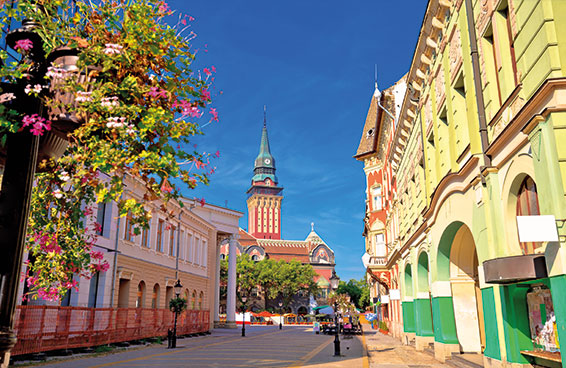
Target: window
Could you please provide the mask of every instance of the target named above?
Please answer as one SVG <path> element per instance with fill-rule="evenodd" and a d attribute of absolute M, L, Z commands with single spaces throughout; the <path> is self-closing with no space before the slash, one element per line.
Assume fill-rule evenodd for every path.
<path fill-rule="evenodd" d="M 100 272 L 95 272 L 92 276 L 90 280 L 89 290 L 88 307 L 91 308 L 96 308 L 97 306 L 98 292 L 100 280 Z"/>
<path fill-rule="evenodd" d="M 202 290 L 199 295 L 199 300 L 198 309 L 201 310 L 203 309 L 203 304 L 204 294 Z"/>
<path fill-rule="evenodd" d="M 184 245 L 185 238 L 185 234 L 184 230 L 182 230 L 180 231 L 179 250 L 179 258 L 185 260 L 187 259 L 185 244 Z"/>
<path fill-rule="evenodd" d="M 196 306 L 196 297 L 197 293 L 196 290 L 193 290 L 192 296 L 192 300 L 191 309 L 194 310 L 195 310 Z"/>
<path fill-rule="evenodd" d="M 521 184 L 517 197 L 516 214 L 517 216 L 540 215 L 537 191 L 535 182 L 532 178 L 527 176 Z M 540 243 L 528 242 L 520 242 L 523 254 L 533 254 L 535 249 L 540 245 Z"/>
<path fill-rule="evenodd" d="M 148 228 L 144 228 L 142 231 L 142 236 L 141 245 L 142 247 L 149 248 L 149 240 L 150 228 L 148 223 Z"/>
<path fill-rule="evenodd" d="M 156 250 L 162 252 L 163 252 L 163 236 L 164 224 L 164 220 L 160 219 L 159 218 L 158 225 L 156 243 Z"/>
<path fill-rule="evenodd" d="M 252 255 L 251 260 L 254 261 L 259 261 L 259 257 L 256 255 Z"/>
<path fill-rule="evenodd" d="M 195 238 L 195 250 L 194 263 L 197 263 L 195 264 L 200 265 L 200 258 L 201 252 L 200 245 L 201 243 L 199 238 Z"/>
<path fill-rule="evenodd" d="M 187 234 L 187 239 L 186 243 L 187 251 L 187 261 L 191 262 L 192 264 L 193 260 L 193 246 L 192 241 L 193 243 L 193 238 L 192 234 L 188 233 Z"/>
<path fill-rule="evenodd" d="M 204 239 L 203 238 L 202 245 L 202 260 L 201 265 L 205 266 L 206 268 L 207 262 L 207 241 Z"/>
<path fill-rule="evenodd" d="M 111 203 L 99 203 L 97 211 L 96 222 L 98 225 L 97 235 L 99 235 L 108 238 L 110 234 L 111 214 Z"/>
<path fill-rule="evenodd" d="M 371 189 L 372 201 L 373 211 L 377 211 L 382 210 L 382 189 L 381 185 L 377 185 L 379 186 L 374 187 Z"/>
<path fill-rule="evenodd" d="M 133 241 L 133 231 L 132 222 L 131 213 L 128 212 L 127 216 L 126 214 L 125 224 L 124 235 L 124 239 L 128 241 Z"/>
<path fill-rule="evenodd" d="M 153 290 L 152 297 L 152 301 L 151 308 L 155 309 L 159 308 L 159 298 L 160 288 L 159 284 L 155 284 Z"/>
<path fill-rule="evenodd" d="M 385 242 L 385 238 L 384 233 L 379 233 L 374 236 L 374 244 L 375 256 L 380 257 L 384 257 L 387 255 L 387 251 Z"/>
<path fill-rule="evenodd" d="M 144 281 L 141 281 L 138 285 L 137 295 L 136 304 L 136 308 L 142 308 L 144 307 L 145 289 L 145 285 Z"/>
<path fill-rule="evenodd" d="M 175 256 L 175 242 L 174 244 L 175 238 L 175 232 L 176 228 L 175 226 L 171 226 L 170 228 L 169 245 L 169 255 L 171 256 Z"/>

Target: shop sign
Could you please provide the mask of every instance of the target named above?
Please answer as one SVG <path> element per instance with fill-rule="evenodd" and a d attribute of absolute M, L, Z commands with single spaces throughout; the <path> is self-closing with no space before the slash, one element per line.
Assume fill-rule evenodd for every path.
<path fill-rule="evenodd" d="M 555 217 L 552 215 L 542 215 L 538 216 L 517 216 L 517 223 L 520 242 L 555 242 L 559 241 Z"/>

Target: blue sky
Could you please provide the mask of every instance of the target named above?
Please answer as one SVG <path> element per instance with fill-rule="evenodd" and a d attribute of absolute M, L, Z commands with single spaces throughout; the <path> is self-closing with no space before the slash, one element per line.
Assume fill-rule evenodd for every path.
<path fill-rule="evenodd" d="M 356 151 L 374 87 L 374 63 L 378 64 L 380 90 L 390 86 L 408 71 L 427 2 L 422 0 L 398 1 L 317 1 L 215 0 L 187 1 L 169 1 L 170 8 L 193 16 L 192 28 L 198 35 L 194 45 L 199 49 L 196 65 L 200 68 L 213 65 L 217 68 L 214 103 L 221 120 L 204 128 L 205 135 L 194 140 L 202 151 L 222 153 L 214 163 L 218 170 L 211 177 L 210 185 L 183 193 L 189 197 L 205 198 L 207 202 L 229 207 L 246 213 L 240 222 L 240 227 L 247 228 L 246 191 L 250 186 L 254 159 L 258 155 L 263 119 L 263 106 L 267 104 L 267 121 L 271 151 L 275 159 L 279 184 L 285 188 L 282 209 L 282 232 L 285 239 L 304 240 L 310 231 L 310 223 L 314 222 L 316 231 L 335 252 L 337 273 L 343 280 L 360 279 L 365 273 L 360 259 L 364 251 L 364 241 L 362 237 L 365 193 L 365 179 L 361 163 L 352 158 Z"/>

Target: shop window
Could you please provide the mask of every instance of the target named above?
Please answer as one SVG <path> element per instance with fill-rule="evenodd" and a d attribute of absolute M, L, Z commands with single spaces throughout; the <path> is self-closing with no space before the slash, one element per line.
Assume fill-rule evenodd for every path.
<path fill-rule="evenodd" d="M 529 324 L 534 351 L 556 352 L 560 352 L 558 341 L 558 334 L 551 293 L 549 289 L 544 285 L 534 285 L 531 290 L 527 293 L 527 302 L 529 317 Z"/>
<path fill-rule="evenodd" d="M 516 214 L 518 216 L 527 216 L 540 215 L 537 191 L 535 182 L 532 178 L 527 176 L 523 181 L 520 186 L 517 197 Z M 540 246 L 540 243 L 528 242 L 521 242 L 520 244 L 523 254 L 533 254 L 536 248 Z"/>

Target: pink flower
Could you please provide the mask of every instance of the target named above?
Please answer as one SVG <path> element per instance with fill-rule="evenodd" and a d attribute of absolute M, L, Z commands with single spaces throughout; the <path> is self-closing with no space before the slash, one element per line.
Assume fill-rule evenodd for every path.
<path fill-rule="evenodd" d="M 102 260 L 103 258 L 103 253 L 99 251 L 92 251 L 90 255 L 91 255 L 91 259 L 98 260 Z"/>
<path fill-rule="evenodd" d="M 108 55 L 120 54 L 123 48 L 124 47 L 118 44 L 107 43 L 106 45 L 105 43 L 105 50 L 104 48 L 103 52 Z"/>
<path fill-rule="evenodd" d="M 193 21 L 196 19 L 194 17 L 190 16 L 189 17 L 189 21 Z"/>
<path fill-rule="evenodd" d="M 214 74 L 216 71 L 216 70 L 215 66 L 211 66 L 211 69 Z"/>
<path fill-rule="evenodd" d="M 203 89 L 201 93 L 202 95 L 202 99 L 205 101 L 209 101 L 211 100 L 211 96 L 210 92 L 206 89 Z"/>
<path fill-rule="evenodd" d="M 173 188 L 166 182 L 164 182 L 161 188 L 161 191 L 168 193 L 172 193 L 171 192 Z"/>
<path fill-rule="evenodd" d="M 150 88 L 150 92 L 146 93 L 148 94 L 148 96 L 155 98 L 162 98 L 166 99 L 167 97 L 167 91 L 158 87 L 154 87 L 156 86 Z"/>
<path fill-rule="evenodd" d="M 198 201 L 201 206 L 201 207 L 205 207 L 203 206 L 207 203 L 206 202 L 204 197 L 198 200 Z"/>
<path fill-rule="evenodd" d="M 165 13 L 169 11 L 170 11 L 168 4 L 164 2 L 161 2 L 159 6 L 158 11 L 161 13 Z"/>
<path fill-rule="evenodd" d="M 211 116 L 212 114 L 212 120 L 215 121 L 219 121 L 218 117 L 218 113 L 215 108 L 211 108 L 210 111 Z"/>
<path fill-rule="evenodd" d="M 45 119 L 37 114 L 30 115 L 32 116 L 26 115 L 22 120 L 24 128 L 30 126 L 30 131 L 32 134 L 41 136 L 44 132 L 51 130 L 51 121 Z"/>
<path fill-rule="evenodd" d="M 27 39 L 24 39 L 16 41 L 15 47 L 14 47 L 16 51 L 21 52 L 26 52 L 32 49 L 33 47 L 33 43 L 31 40 Z"/>
<path fill-rule="evenodd" d="M 211 69 L 205 68 L 204 67 L 203 71 L 207 76 L 208 77 L 213 73 L 209 70 Z"/>
<path fill-rule="evenodd" d="M 220 155 L 220 151 L 216 151 L 215 155 L 214 156 L 218 158 Z"/>

